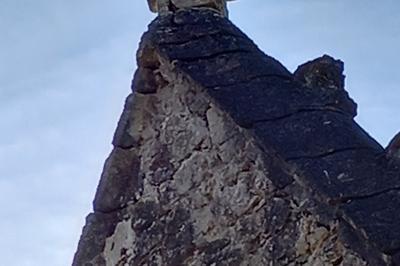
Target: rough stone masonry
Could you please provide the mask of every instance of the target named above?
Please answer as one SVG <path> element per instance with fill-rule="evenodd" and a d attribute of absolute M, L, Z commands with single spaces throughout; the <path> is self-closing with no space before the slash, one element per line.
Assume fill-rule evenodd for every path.
<path fill-rule="evenodd" d="M 73 263 L 78 266 L 103 265 L 324 265 L 400 265 L 400 177 L 398 165 L 390 163 L 382 147 L 354 122 L 356 106 L 344 88 L 343 63 L 326 55 L 303 65 L 293 74 L 276 60 L 260 51 L 252 41 L 217 10 L 206 8 L 185 8 L 163 14 L 155 19 L 143 36 L 137 56 L 138 65 L 132 85 L 133 92 L 128 97 L 113 140 L 114 148 L 105 164 L 94 202 L 94 210 L 87 218 Z"/>
<path fill-rule="evenodd" d="M 233 0 L 147 0 L 149 7 L 152 12 L 156 12 L 160 14 L 160 15 L 164 15 L 170 12 L 174 12 L 180 9 L 197 8 L 210 8 L 224 16 L 228 17 L 228 10 L 226 4 L 227 1 L 235 1 Z"/>

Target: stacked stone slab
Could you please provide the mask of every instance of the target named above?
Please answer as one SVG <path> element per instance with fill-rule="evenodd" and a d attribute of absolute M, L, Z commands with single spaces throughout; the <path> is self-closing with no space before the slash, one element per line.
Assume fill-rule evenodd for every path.
<path fill-rule="evenodd" d="M 128 97 L 113 140 L 114 149 L 106 162 L 94 201 L 94 211 L 87 217 L 73 265 L 365 265 L 398 265 L 400 245 L 400 173 L 397 165 L 389 163 L 382 147 L 354 122 L 357 107 L 344 89 L 343 62 L 324 56 L 303 65 L 293 74 L 277 61 L 261 52 L 252 41 L 219 12 L 202 8 L 179 10 L 162 15 L 153 21 L 144 35 L 137 56 L 138 66 L 132 85 L 133 92 Z"/>

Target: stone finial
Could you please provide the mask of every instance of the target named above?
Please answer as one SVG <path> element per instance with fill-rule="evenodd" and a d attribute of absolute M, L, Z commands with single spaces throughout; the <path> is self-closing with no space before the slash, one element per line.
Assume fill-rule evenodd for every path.
<path fill-rule="evenodd" d="M 205 7 L 217 10 L 223 15 L 227 17 L 228 16 L 228 12 L 226 4 L 227 1 L 235 1 L 233 0 L 147 0 L 149 7 L 152 12 L 157 12 L 160 14 L 164 14 L 175 11 L 179 9 L 182 9 L 196 7 Z"/>
<path fill-rule="evenodd" d="M 386 148 L 386 155 L 388 159 L 400 162 L 400 132 L 396 134 L 392 140 L 391 140 Z"/>

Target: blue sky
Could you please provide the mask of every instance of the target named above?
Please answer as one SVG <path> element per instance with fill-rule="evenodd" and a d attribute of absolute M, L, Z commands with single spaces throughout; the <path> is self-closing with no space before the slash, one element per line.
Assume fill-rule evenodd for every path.
<path fill-rule="evenodd" d="M 135 67 L 135 54 L 139 38 L 154 15 L 149 12 L 145 0 L 121 0 L 117 1 L 91 0 L 82 1 L 74 0 L 0 0 L 0 115 L 1 121 L 0 142 L 0 205 L 2 212 L 0 223 L 0 253 L 3 265 L 34 266 L 57 266 L 70 265 L 86 215 L 91 209 L 91 204 L 104 161 L 111 149 L 111 139 L 126 96 L 129 92 L 131 78 Z M 358 122 L 384 146 L 400 128 L 399 101 L 400 70 L 398 66 L 400 41 L 400 2 L 393 0 L 372 1 L 360 0 L 284 0 L 278 1 L 256 0 L 240 0 L 229 5 L 231 19 L 257 43 L 262 50 L 278 59 L 293 71 L 297 65 L 326 53 L 345 61 L 347 89 L 359 105 Z"/>

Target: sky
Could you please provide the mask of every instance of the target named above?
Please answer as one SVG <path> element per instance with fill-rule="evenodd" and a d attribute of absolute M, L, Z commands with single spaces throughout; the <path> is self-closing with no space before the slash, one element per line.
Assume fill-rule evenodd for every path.
<path fill-rule="evenodd" d="M 130 84 L 135 65 L 135 55 L 140 37 L 154 16 L 148 9 L 145 0 L 68 0 L 0 0 L 0 182 L 0 207 L 3 215 L 0 221 L 0 254 L 2 265 L 31 266 L 70 266 L 87 215 L 92 209 L 92 202 L 104 161 L 112 149 L 111 141 L 125 98 L 130 93 Z M 400 70 L 398 66 L 400 41 L 400 2 L 396 0 L 373 1 L 369 0 L 239 0 L 229 5 L 231 20 L 243 30 L 263 51 L 279 60 L 293 72 L 300 64 L 324 54 L 328 54 L 345 62 L 346 88 L 359 106 L 358 122 L 384 146 L 400 129 Z"/>

